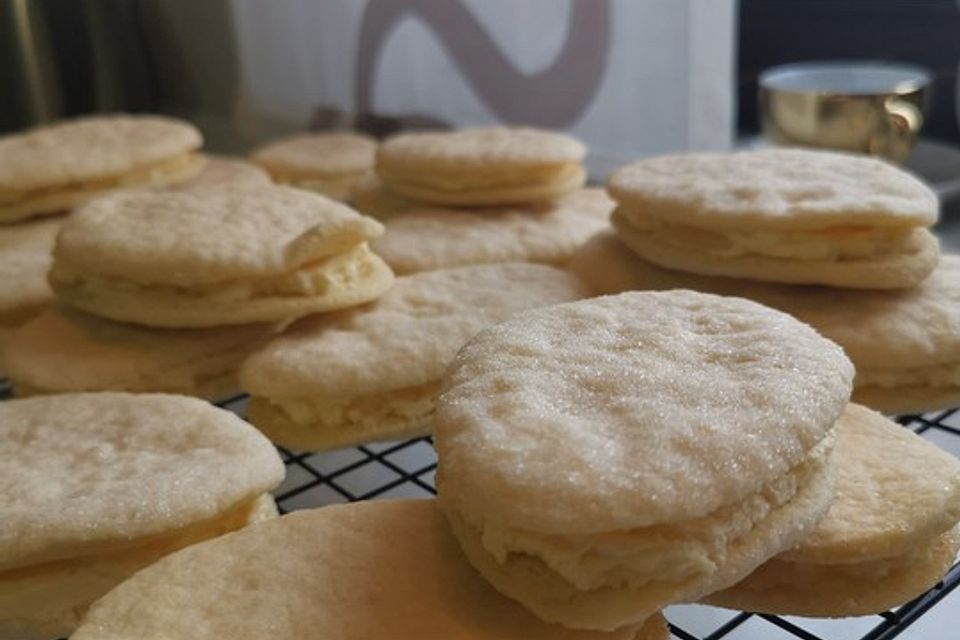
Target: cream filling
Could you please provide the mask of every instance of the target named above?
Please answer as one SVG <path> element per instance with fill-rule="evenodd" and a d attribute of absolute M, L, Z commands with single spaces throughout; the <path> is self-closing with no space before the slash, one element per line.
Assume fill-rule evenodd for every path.
<path fill-rule="evenodd" d="M 714 572 L 722 561 L 728 547 L 748 534 L 773 511 L 786 505 L 810 480 L 825 469 L 834 438 L 830 435 L 822 440 L 800 464 L 756 493 L 735 504 L 725 506 L 706 516 L 677 523 L 656 525 L 629 530 L 583 535 L 565 535 L 545 534 L 513 528 L 507 525 L 488 523 L 479 526 L 482 546 L 502 565 L 511 553 L 535 556 L 577 589 L 588 590 L 609 587 L 637 589 L 651 582 L 681 582 L 693 576 Z"/>
<path fill-rule="evenodd" d="M 26 629 L 45 628 L 51 637 L 69 635 L 92 602 L 140 569 L 181 548 L 234 531 L 252 523 L 276 517 L 277 513 L 275 504 L 270 496 L 264 495 L 236 507 L 216 518 L 170 534 L 147 540 L 132 548 L 56 561 L 0 572 L 0 620 L 8 624 L 12 621 Z"/>
<path fill-rule="evenodd" d="M 861 387 L 900 388 L 905 387 L 960 387 L 960 363 L 953 363 L 944 365 L 906 369 L 889 370 L 881 369 L 858 369 L 855 376 L 854 387 Z"/>
<path fill-rule="evenodd" d="M 916 229 L 912 227 L 900 228 L 838 227 L 819 230 L 799 231 L 754 231 L 708 230 L 646 217 L 627 217 L 618 211 L 615 215 L 654 242 L 697 249 L 719 257 L 759 256 L 801 260 L 853 260 L 868 259 L 909 252 Z"/>
<path fill-rule="evenodd" d="M 162 182 L 169 178 L 191 173 L 191 169 L 199 170 L 205 160 L 199 152 L 189 152 L 178 156 L 152 164 L 137 168 L 119 175 L 88 181 L 64 184 L 23 191 L 0 191 L 0 206 L 9 206 L 66 193 L 74 194 L 93 193 L 134 185 Z"/>
<path fill-rule="evenodd" d="M 311 297 L 332 294 L 351 289 L 374 274 L 376 265 L 367 243 L 360 243 L 347 252 L 308 264 L 290 272 L 274 276 L 244 281 L 221 282 L 188 287 L 162 284 L 144 284 L 118 278 L 84 273 L 57 256 L 50 274 L 50 281 L 66 287 L 82 287 L 92 291 L 115 292 L 137 295 L 152 295 L 203 298 L 220 302 L 248 301 L 252 299 L 272 297 Z"/>
<path fill-rule="evenodd" d="M 578 163 L 562 163 L 507 171 L 501 169 L 488 170 L 476 169 L 461 172 L 423 171 L 412 172 L 394 167 L 378 167 L 378 173 L 388 182 L 400 183 L 420 188 L 454 193 L 467 191 L 506 188 L 522 187 L 545 184 L 566 183 L 582 174 L 582 169 Z"/>
<path fill-rule="evenodd" d="M 371 395 L 347 397 L 316 395 L 306 398 L 283 398 L 277 399 L 253 398 L 267 403 L 272 408 L 297 425 L 319 430 L 334 430 L 355 425 L 375 425 L 379 423 L 420 420 L 433 411 L 433 397 L 439 386 L 439 382 L 431 382 L 422 385 Z"/>

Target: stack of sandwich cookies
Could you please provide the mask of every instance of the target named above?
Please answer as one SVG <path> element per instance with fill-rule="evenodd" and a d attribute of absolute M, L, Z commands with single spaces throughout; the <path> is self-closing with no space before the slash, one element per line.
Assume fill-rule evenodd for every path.
<path fill-rule="evenodd" d="M 743 581 L 726 590 L 711 595 L 704 601 L 717 605 L 767 613 L 823 617 L 842 617 L 880 613 L 921 595 L 939 581 L 953 563 L 960 546 L 960 461 L 908 430 L 867 409 L 851 404 L 838 422 L 834 463 L 838 473 L 837 496 L 829 511 L 811 535 L 794 548 L 765 563 Z"/>
<path fill-rule="evenodd" d="M 240 386 L 251 395 L 248 418 L 274 441 L 294 449 L 323 450 L 370 441 L 427 435 L 435 395 L 442 373 L 459 348 L 477 332 L 522 310 L 576 299 L 589 295 L 581 281 L 563 270 L 543 265 L 515 263 L 475 266 L 426 272 L 398 278 L 395 287 L 371 305 L 338 313 L 305 318 L 255 352 L 240 368 Z"/>
<path fill-rule="evenodd" d="M 113 322 L 66 308 L 52 307 L 9 334 L 3 353 L 3 368 L 17 396 L 87 391 L 163 392 L 197 396 L 217 401 L 239 393 L 235 372 L 243 359 L 275 333 L 276 325 L 261 324 L 191 329 L 155 329 Z"/>
<path fill-rule="evenodd" d="M 800 284 L 817 284 L 837 287 L 889 289 L 911 287 L 922 281 L 936 267 L 939 243 L 927 228 L 937 221 L 938 205 L 935 194 L 914 176 L 875 158 L 830 152 L 793 149 L 774 149 L 721 154 L 695 154 L 659 157 L 641 161 L 614 172 L 607 189 L 619 205 L 611 218 L 622 240 L 642 258 L 663 267 L 696 273 Z"/>
<path fill-rule="evenodd" d="M 64 395 L 0 402 L 0 485 L 6 488 L 0 510 L 0 638 L 58 638 L 71 632 L 90 603 L 137 571 L 177 549 L 276 515 L 276 509 L 267 493 L 280 484 L 285 470 L 274 448 L 257 431 L 232 414 L 202 401 L 178 396 L 106 393 Z"/>
<path fill-rule="evenodd" d="M 317 192 L 337 200 L 347 200 L 354 183 L 372 176 L 377 148 L 377 141 L 368 135 L 351 132 L 333 132 L 331 133 L 305 134 L 279 140 L 260 148 L 249 157 L 251 161 L 267 170 L 275 182 Z"/>
<path fill-rule="evenodd" d="M 95 604 L 72 640 L 161 640 L 230 638 L 234 640 L 307 637 L 356 639 L 389 638 L 400 640 L 449 639 L 466 640 L 667 640 L 668 633 L 662 616 L 654 616 L 645 624 L 610 633 L 576 631 L 545 623 L 496 592 L 467 564 L 433 501 L 380 501 L 335 506 L 299 512 L 172 554 L 115 589 Z"/>
<path fill-rule="evenodd" d="M 553 200 L 583 186 L 587 175 L 581 165 L 586 149 L 576 140 L 560 133 L 526 128 L 490 127 L 442 132 L 424 132 L 402 133 L 387 139 L 377 152 L 376 172 L 387 188 L 408 199 L 423 203 L 459 207 L 491 207 Z"/>
<path fill-rule="evenodd" d="M 63 226 L 56 245 L 49 280 L 60 302 L 109 319 L 158 327 L 197 327 L 283 321 L 305 315 L 344 308 L 373 300 L 392 286 L 393 276 L 386 264 L 369 250 L 367 242 L 381 234 L 383 225 L 325 197 L 297 189 L 273 186 L 239 186 L 231 189 L 199 188 L 176 192 L 127 192 L 98 199 L 75 211 Z"/>
<path fill-rule="evenodd" d="M 47 282 L 47 272 L 51 264 L 54 240 L 62 222 L 61 218 L 50 218 L 0 227 L 0 327 L 7 328 L 17 325 L 41 311 L 54 297 Z"/>
<path fill-rule="evenodd" d="M 239 185 L 267 185 L 272 184 L 271 177 L 266 171 L 251 163 L 239 159 L 223 156 L 204 154 L 203 169 L 193 177 L 185 181 L 172 185 L 166 188 L 180 190 L 201 187 L 233 187 Z"/>
<path fill-rule="evenodd" d="M 418 208 L 393 215 L 384 221 L 386 230 L 383 236 L 372 243 L 373 250 L 385 260 L 397 274 L 402 274 L 472 264 L 519 261 L 553 264 L 564 264 L 586 240 L 607 226 L 613 203 L 601 189 L 580 189 L 552 202 L 497 209 L 456 210 L 436 208 Z"/>
<path fill-rule="evenodd" d="M 795 319 L 746 300 L 677 291 L 665 293 L 631 293 L 553 306 L 524 313 L 481 333 L 462 349 L 445 376 L 433 423 L 439 459 L 438 483 L 440 502 L 472 564 L 501 592 L 519 601 L 543 619 L 578 628 L 613 629 L 641 621 L 666 604 L 694 600 L 738 582 L 770 557 L 796 545 L 813 530 L 833 499 L 833 469 L 827 462 L 833 443 L 833 425 L 848 401 L 854 369 L 838 347 Z"/>
<path fill-rule="evenodd" d="M 569 268 L 591 286 L 595 293 L 608 294 L 631 290 L 666 290 L 682 288 L 729 296 L 745 297 L 785 312 L 809 324 L 842 347 L 856 366 L 853 400 L 887 413 L 903 414 L 955 407 L 960 403 L 960 256 L 944 255 L 931 275 L 914 288 L 891 290 L 863 290 L 787 285 L 721 277 L 705 276 L 661 268 L 639 257 L 609 231 L 593 237 L 574 256 Z"/>
<path fill-rule="evenodd" d="M 64 211 L 91 199 L 121 188 L 171 184 L 190 178 L 202 169 L 203 161 L 197 152 L 203 141 L 199 131 L 188 123 L 170 118 L 157 116 L 107 115 L 69 120 L 0 138 L 0 222 L 6 223 L 34 216 Z"/>

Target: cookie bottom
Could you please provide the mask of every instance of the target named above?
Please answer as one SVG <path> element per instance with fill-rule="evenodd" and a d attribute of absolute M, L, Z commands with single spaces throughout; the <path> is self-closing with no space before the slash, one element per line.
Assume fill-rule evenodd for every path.
<path fill-rule="evenodd" d="M 926 230 L 917 230 L 908 251 L 873 259 L 811 260 L 776 258 L 757 255 L 725 256 L 713 255 L 695 246 L 683 246 L 654 239 L 633 227 L 623 215 L 615 212 L 610 219 L 621 240 L 641 258 L 664 268 L 711 276 L 723 276 L 781 283 L 821 285 L 843 288 L 868 289 L 895 289 L 912 287 L 920 283 L 933 271 L 939 260 L 939 242 L 933 234 Z"/>
<path fill-rule="evenodd" d="M 817 565 L 796 563 L 775 559 L 766 563 L 737 585 L 706 597 L 702 602 L 721 607 L 771 614 L 834 618 L 881 613 L 919 596 L 938 582 L 952 565 L 960 547 L 960 529 L 956 528 L 939 536 L 908 561 L 883 571 L 858 571 L 861 565 Z"/>

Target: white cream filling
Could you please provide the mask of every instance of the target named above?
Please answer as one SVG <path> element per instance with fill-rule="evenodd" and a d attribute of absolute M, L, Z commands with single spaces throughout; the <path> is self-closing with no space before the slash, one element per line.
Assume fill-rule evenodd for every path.
<path fill-rule="evenodd" d="M 73 267 L 61 258 L 57 258 L 50 274 L 51 280 L 65 286 L 78 286 L 97 291 L 119 291 L 131 294 L 140 294 L 201 297 L 222 302 L 245 301 L 257 298 L 287 296 L 314 296 L 330 294 L 349 289 L 372 274 L 374 266 L 370 259 L 373 255 L 366 243 L 361 243 L 346 253 L 323 259 L 285 274 L 246 281 L 223 282 L 190 287 L 154 284 L 143 284 L 118 278 L 85 273 Z"/>
<path fill-rule="evenodd" d="M 832 434 L 819 443 L 803 462 L 753 495 L 735 504 L 723 507 L 704 517 L 682 522 L 588 535 L 559 535 L 543 534 L 491 523 L 470 525 L 480 529 L 481 544 L 499 563 L 504 563 L 510 554 L 527 554 L 538 558 L 565 580 L 580 590 L 590 590 L 609 586 L 635 588 L 654 582 L 680 582 L 692 576 L 715 571 L 731 542 L 747 535 L 773 511 L 786 505 L 814 475 L 822 472 L 833 444 Z"/>
<path fill-rule="evenodd" d="M 622 220 L 654 241 L 661 241 L 671 245 L 690 246 L 719 257 L 737 257 L 755 255 L 777 258 L 804 260 L 835 260 L 866 259 L 908 252 L 916 228 L 893 228 L 839 227 L 820 230 L 800 231 L 752 231 L 708 230 L 646 217 L 626 217 L 619 213 Z"/>

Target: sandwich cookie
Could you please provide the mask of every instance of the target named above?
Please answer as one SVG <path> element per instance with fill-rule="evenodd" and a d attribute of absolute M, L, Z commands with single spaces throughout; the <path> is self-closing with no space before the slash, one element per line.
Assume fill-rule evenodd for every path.
<path fill-rule="evenodd" d="M 305 318 L 255 352 L 242 366 L 239 375 L 242 389 L 251 395 L 248 411 L 249 420 L 276 442 L 296 450 L 324 450 L 365 442 L 429 434 L 429 419 L 433 410 L 433 398 L 443 372 L 460 347 L 482 329 L 521 310 L 577 299 L 589 294 L 580 281 L 568 273 L 549 266 L 519 263 L 476 266 L 434 271 L 398 278 L 395 287 L 371 305 L 335 314 Z"/>
<path fill-rule="evenodd" d="M 257 431 L 231 413 L 199 400 L 179 396 L 102 393 L 62 395 L 0 402 L 0 482 L 5 496 L 0 508 L 0 639 L 60 638 L 72 632 L 90 603 L 136 572 L 175 550 L 277 515 L 269 492 L 282 481 L 285 469 L 274 448 Z"/>
<path fill-rule="evenodd" d="M 39 312 L 51 301 L 53 295 L 47 282 L 47 272 L 52 261 L 52 251 L 56 235 L 62 223 L 62 218 L 50 218 L 0 227 L 0 328 L 8 328 L 18 325 Z"/>
<path fill-rule="evenodd" d="M 603 233 L 594 237 L 580 249 L 570 263 L 570 269 L 591 285 L 596 293 L 616 293 L 631 289 L 665 290 L 683 288 L 724 295 L 749 298 L 785 312 L 809 324 L 842 347 L 856 366 L 853 397 L 855 401 L 890 414 L 914 413 L 960 406 L 960 255 L 944 255 L 930 276 L 915 288 L 885 291 L 783 285 L 720 277 L 703 276 L 660 268 L 640 258 L 620 242 L 613 233 Z"/>
<path fill-rule="evenodd" d="M 398 640 L 452 639 L 467 640 L 667 640 L 668 634 L 663 618 L 657 615 L 644 625 L 609 634 L 571 630 L 541 621 L 494 590 L 465 561 L 433 499 L 364 502 L 300 511 L 173 554 L 124 583 L 97 602 L 71 640 L 188 640 L 288 638 L 390 638 Z"/>
<path fill-rule="evenodd" d="M 737 585 L 706 597 L 706 603 L 758 612 L 816 617 L 843 617 L 880 613 L 921 595 L 939 581 L 953 563 L 960 548 L 960 461 L 912 432 L 863 407 L 851 404 L 837 423 L 837 442 L 833 460 L 838 474 L 836 497 L 829 511 L 811 535 L 794 548 L 769 561 Z"/>
<path fill-rule="evenodd" d="M 278 322 L 313 313 L 324 312 L 357 305 L 375 299 L 392 285 L 393 274 L 383 261 L 369 250 L 367 242 L 382 233 L 383 225 L 323 196 L 292 188 L 272 186 L 199 189 L 176 192 L 126 192 L 99 199 L 75 211 L 65 223 L 58 238 L 49 280 L 61 302 L 109 319 L 157 327 L 199 327 L 260 322 Z"/>
<path fill-rule="evenodd" d="M 841 349 L 792 317 L 746 300 L 675 291 L 666 293 L 629 293 L 558 305 L 523 313 L 478 334 L 459 353 L 445 375 L 433 422 L 439 465 L 439 500 L 472 564 L 502 593 L 516 599 L 541 618 L 575 628 L 614 629 L 640 622 L 669 603 L 694 601 L 740 581 L 769 558 L 794 546 L 811 532 L 833 499 L 833 426 L 849 398 L 853 369 Z"/>
<path fill-rule="evenodd" d="M 18 396 L 87 391 L 163 392 L 197 396 L 215 400 L 226 398 L 239 393 L 235 372 L 243 359 L 275 333 L 277 326 L 260 324 L 194 329 L 154 329 L 108 321 L 74 310 L 52 307 L 15 330 L 8 337 L 3 354 L 3 367 Z"/>
<path fill-rule="evenodd" d="M 402 196 L 420 202 L 442 205 L 473 207 L 508 205 L 556 199 L 584 185 L 587 176 L 581 164 L 586 152 L 585 147 L 575 139 L 560 133 L 529 128 L 489 127 L 450 131 L 401 133 L 386 140 L 378 150 L 376 172 L 388 188 Z"/>
<path fill-rule="evenodd" d="M 368 135 L 352 132 L 332 132 L 330 133 L 304 134 L 278 140 L 256 150 L 250 157 L 251 161 L 267 170 L 277 183 L 312 190 L 337 200 L 346 200 L 354 183 L 373 174 L 378 141 Z"/>
<path fill-rule="evenodd" d="M 937 265 L 939 243 L 927 228 L 938 220 L 937 196 L 916 177 L 882 161 L 868 156 L 795 149 L 768 149 L 721 154 L 693 154 L 659 157 L 641 161 L 614 172 L 608 183 L 608 191 L 619 204 L 611 219 L 623 241 L 641 257 L 660 266 L 707 275 L 717 275 L 798 284 L 816 284 L 849 288 L 882 289 L 909 288 L 921 282 Z"/>
<path fill-rule="evenodd" d="M 197 151 L 203 144 L 201 133 L 189 123 L 163 116 L 118 114 L 78 118 L 40 127 L 20 133 L 0 137 L 0 222 L 6 223 L 34 216 L 64 211 L 111 191 L 125 187 L 166 185 L 188 179 L 202 170 L 203 162 Z"/>
<path fill-rule="evenodd" d="M 204 154 L 204 160 L 203 169 L 195 176 L 185 181 L 169 187 L 178 190 L 200 187 L 230 187 L 240 185 L 271 185 L 272 181 L 268 173 L 254 164 L 238 159 L 227 156 Z"/>
<path fill-rule="evenodd" d="M 385 260 L 396 273 L 402 274 L 472 264 L 519 261 L 558 264 L 568 261 L 576 250 L 591 236 L 607 227 L 613 203 L 600 189 L 580 189 L 553 202 L 490 210 L 417 209 L 398 214 L 384 221 L 386 233 L 372 244 L 373 250 Z"/>

